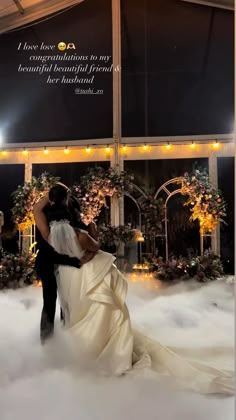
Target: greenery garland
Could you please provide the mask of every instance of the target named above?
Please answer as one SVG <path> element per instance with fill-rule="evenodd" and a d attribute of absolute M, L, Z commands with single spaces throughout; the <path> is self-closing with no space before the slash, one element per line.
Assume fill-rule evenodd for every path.
<path fill-rule="evenodd" d="M 17 226 L 19 230 L 24 230 L 31 226 L 34 222 L 33 211 L 33 207 L 36 202 L 43 196 L 47 193 L 49 189 L 57 183 L 61 179 L 44 172 L 38 178 L 32 177 L 32 182 L 25 182 L 23 185 L 19 185 L 16 191 L 12 193 L 13 199 L 12 217 L 14 222 Z"/>
<path fill-rule="evenodd" d="M 185 173 L 183 179 L 183 185 L 181 191 L 182 194 L 188 196 L 187 200 L 184 205 L 189 206 L 192 214 L 191 215 L 190 220 L 198 220 L 200 225 L 200 229 L 203 234 L 211 233 L 220 222 L 224 222 L 224 218 L 226 215 L 226 203 L 223 198 L 221 192 L 211 184 L 207 171 L 203 170 L 195 169 L 192 174 Z"/>
<path fill-rule="evenodd" d="M 113 246 L 119 247 L 120 244 L 124 244 L 128 245 L 135 241 L 136 234 L 136 230 L 132 229 L 130 225 L 124 226 L 110 226 L 112 225 L 105 226 L 101 225 L 103 226 L 99 226 L 98 231 L 99 236 L 98 239 L 100 243 L 104 246 L 112 247 Z"/>
<path fill-rule="evenodd" d="M 154 191 L 143 187 L 143 192 L 144 190 L 145 195 L 140 195 L 137 200 L 140 207 L 143 219 L 144 229 L 148 234 L 150 238 L 155 238 L 157 234 L 160 234 L 162 230 L 162 222 L 164 218 L 164 202 L 162 198 L 154 199 Z"/>

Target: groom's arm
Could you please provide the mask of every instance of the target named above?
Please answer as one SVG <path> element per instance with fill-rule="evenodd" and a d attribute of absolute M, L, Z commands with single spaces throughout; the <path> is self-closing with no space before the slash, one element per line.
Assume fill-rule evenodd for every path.
<path fill-rule="evenodd" d="M 79 259 L 75 257 L 70 257 L 67 255 L 58 254 L 57 252 L 53 251 L 53 263 L 56 265 L 62 265 L 71 266 L 76 268 L 80 268 L 81 267 L 81 263 Z"/>

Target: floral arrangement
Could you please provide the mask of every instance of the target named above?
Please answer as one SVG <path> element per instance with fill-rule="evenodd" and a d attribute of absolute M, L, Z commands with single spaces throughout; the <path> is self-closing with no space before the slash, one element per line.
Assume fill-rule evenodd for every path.
<path fill-rule="evenodd" d="M 220 191 L 211 184 L 208 173 L 204 170 L 202 171 L 195 169 L 192 174 L 184 173 L 183 182 L 181 193 L 188 196 L 186 203 L 185 201 L 185 206 L 189 206 L 192 214 L 190 220 L 198 220 L 200 224 L 200 229 L 203 234 L 210 233 L 215 229 L 219 222 L 224 222 L 224 218 L 226 215 L 226 204 L 222 196 Z"/>
<path fill-rule="evenodd" d="M 103 206 L 107 207 L 106 197 L 114 197 L 112 196 L 120 197 L 126 191 L 130 190 L 130 184 L 133 179 L 133 177 L 124 172 L 119 172 L 113 168 L 106 170 L 100 167 L 96 167 L 95 169 L 89 169 L 87 174 L 81 178 L 80 184 L 75 184 L 72 188 L 72 194 L 78 198 L 81 206 L 81 217 L 84 223 L 88 224 L 98 217 Z"/>
<path fill-rule="evenodd" d="M 0 264 L 0 289 L 11 288 L 16 288 L 23 287 L 27 285 L 33 284 L 36 279 L 36 275 L 34 271 L 35 256 L 34 254 L 20 255 L 15 255 L 7 253 L 3 253 Z"/>
<path fill-rule="evenodd" d="M 107 226 L 99 226 L 98 231 L 99 236 L 98 239 L 100 243 L 104 246 L 108 246 L 110 247 L 114 246 L 118 247 L 121 244 L 129 244 L 135 240 L 136 230 L 132 229 L 130 225 L 124 226 L 113 226 L 109 225 Z"/>
<path fill-rule="evenodd" d="M 33 177 L 31 182 L 27 182 L 22 185 L 19 185 L 16 191 L 12 193 L 13 199 L 13 203 L 12 214 L 13 220 L 17 225 L 19 230 L 24 230 L 31 226 L 34 222 L 33 213 L 33 207 L 36 202 L 53 186 L 58 182 L 60 178 L 54 177 L 49 174 L 45 172 L 37 178 Z"/>
<path fill-rule="evenodd" d="M 201 282 L 205 282 L 209 280 L 213 280 L 223 275 L 224 275 L 223 265 L 222 264 L 219 256 L 215 255 L 210 252 L 206 252 L 203 256 L 180 258 L 171 257 L 167 262 L 163 261 L 162 257 L 158 258 L 154 258 L 151 264 L 152 270 L 156 278 L 165 281 L 171 281 L 179 279 L 187 280 L 191 278 L 194 278 Z"/>

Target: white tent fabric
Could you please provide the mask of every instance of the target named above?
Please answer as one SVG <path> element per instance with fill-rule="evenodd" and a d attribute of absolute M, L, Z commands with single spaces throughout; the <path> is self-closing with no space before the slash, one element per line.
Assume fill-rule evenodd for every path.
<path fill-rule="evenodd" d="M 199 4 L 201 5 L 214 7 L 226 9 L 230 10 L 234 10 L 234 0 L 181 0 L 186 2 Z"/>
<path fill-rule="evenodd" d="M 35 21 L 46 17 L 62 10 L 73 6 L 80 3 L 85 0 L 0 0 L 0 34 L 29 24 Z"/>

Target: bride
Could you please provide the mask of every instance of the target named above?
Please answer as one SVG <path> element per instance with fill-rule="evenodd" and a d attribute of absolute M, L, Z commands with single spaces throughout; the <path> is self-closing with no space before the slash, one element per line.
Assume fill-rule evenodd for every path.
<path fill-rule="evenodd" d="M 77 343 L 78 353 L 85 352 L 87 359 L 96 362 L 96 366 L 108 375 L 121 375 L 134 369 L 149 366 L 160 375 L 164 375 L 171 378 L 171 381 L 181 388 L 185 388 L 205 394 L 212 393 L 220 393 L 233 396 L 234 390 L 232 372 L 205 365 L 206 360 L 199 361 L 195 355 L 193 361 L 183 357 L 183 350 L 177 353 L 146 336 L 139 331 L 132 329 L 128 309 L 126 304 L 127 286 L 127 281 L 114 264 L 115 256 L 100 250 L 98 242 L 85 231 L 73 227 L 71 223 L 71 217 L 66 206 L 51 205 L 50 230 L 43 215 L 37 214 L 36 223 L 42 229 L 44 236 L 58 253 L 76 257 L 85 262 L 80 269 L 67 266 L 57 266 L 56 271 L 56 276 L 60 300 L 64 314 L 66 327 L 70 330 Z"/>

